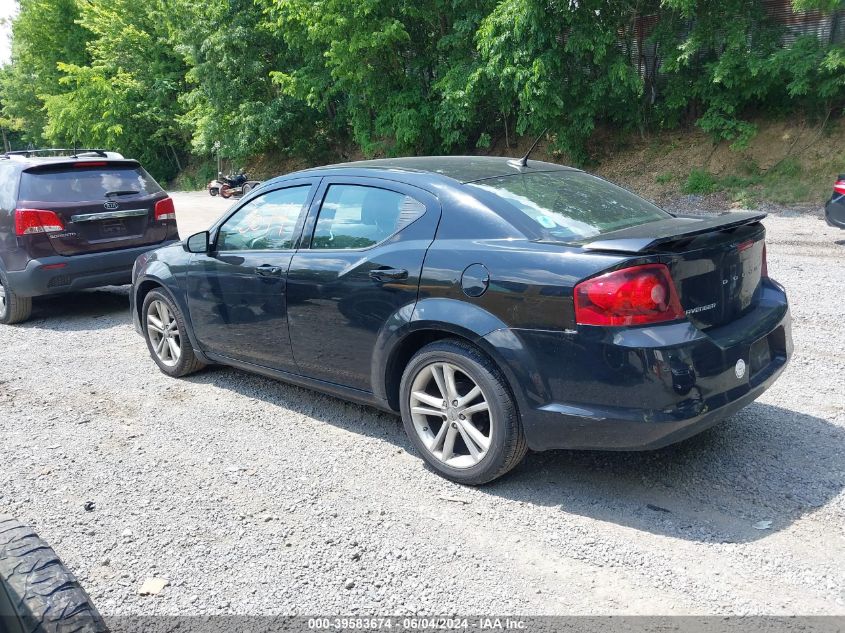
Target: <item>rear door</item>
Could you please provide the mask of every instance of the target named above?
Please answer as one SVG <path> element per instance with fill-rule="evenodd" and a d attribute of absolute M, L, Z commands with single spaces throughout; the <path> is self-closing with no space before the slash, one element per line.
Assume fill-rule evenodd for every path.
<path fill-rule="evenodd" d="M 175 219 L 171 216 L 159 221 L 155 217 L 155 204 L 168 196 L 151 176 L 135 160 L 103 161 L 80 160 L 74 162 L 48 163 L 27 168 L 22 172 L 17 208 L 53 211 L 62 222 L 64 230 L 49 234 L 49 240 L 56 253 L 66 256 L 158 244 L 169 238 L 176 238 Z"/>
<path fill-rule="evenodd" d="M 222 223 L 216 233 L 210 254 L 196 254 L 189 266 L 187 295 L 193 328 L 201 349 L 233 359 L 279 370 L 295 371 L 289 340 L 287 320 L 286 276 L 296 241 L 301 232 L 308 206 L 316 187 L 317 179 L 299 179 L 286 182 L 285 186 L 267 191 L 241 204 Z"/>
<path fill-rule="evenodd" d="M 416 302 L 421 271 L 425 254 L 434 237 L 440 216 L 440 204 L 434 196 L 417 188 L 381 179 L 332 177 L 324 179 L 313 203 L 303 238 L 303 245 L 293 257 L 288 274 L 288 319 L 293 354 L 300 374 L 354 388 L 370 391 L 372 358 L 378 335 L 392 316 L 404 308 L 411 310 Z"/>

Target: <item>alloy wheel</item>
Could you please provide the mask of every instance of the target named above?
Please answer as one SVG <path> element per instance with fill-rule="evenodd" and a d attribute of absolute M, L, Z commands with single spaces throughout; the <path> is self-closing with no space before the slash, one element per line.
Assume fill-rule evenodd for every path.
<path fill-rule="evenodd" d="M 1 281 L 0 282 L 0 318 L 5 317 L 8 308 L 7 303 L 7 297 L 6 290 Z"/>
<path fill-rule="evenodd" d="M 170 367 L 177 365 L 182 355 L 181 336 L 175 316 L 165 302 L 160 300 L 155 300 L 150 303 L 147 310 L 146 321 L 147 332 L 154 352 L 161 363 Z"/>
<path fill-rule="evenodd" d="M 461 469 L 469 468 L 479 463 L 485 456 L 491 445 L 493 427 L 490 407 L 483 391 L 470 376 L 456 365 L 446 362 L 436 362 L 423 367 L 413 381 L 410 397 L 410 411 L 414 427 L 425 448 L 438 460 L 451 467 Z"/>

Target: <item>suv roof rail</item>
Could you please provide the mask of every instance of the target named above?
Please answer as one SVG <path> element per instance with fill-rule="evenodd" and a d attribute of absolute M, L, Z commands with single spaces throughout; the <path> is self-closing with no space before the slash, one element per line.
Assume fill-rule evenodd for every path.
<path fill-rule="evenodd" d="M 77 158 L 83 156 L 98 156 L 104 158 L 124 158 L 121 154 L 103 149 L 82 149 L 76 148 L 72 149 L 62 148 L 48 148 L 46 149 L 32 149 L 11 151 L 5 152 L 2 156 L 5 158 L 10 158 L 14 156 L 19 156 L 27 158 L 44 154 L 49 154 L 66 155 L 71 158 Z"/>

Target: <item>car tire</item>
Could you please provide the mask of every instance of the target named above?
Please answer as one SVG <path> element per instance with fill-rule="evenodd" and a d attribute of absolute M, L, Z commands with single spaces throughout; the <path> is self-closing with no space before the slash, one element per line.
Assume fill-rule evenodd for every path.
<path fill-rule="evenodd" d="M 209 193 L 212 197 L 216 197 L 218 195 L 219 191 L 219 190 L 215 188 L 211 188 L 210 190 L 209 188 Z"/>
<path fill-rule="evenodd" d="M 469 485 L 480 485 L 497 479 L 519 464 L 527 452 L 527 446 L 517 406 L 506 380 L 494 362 L 480 350 L 467 342 L 447 338 L 425 346 L 414 355 L 406 366 L 400 385 L 400 407 L 405 430 L 421 456 L 437 473 L 454 482 Z M 456 398 L 437 409 L 436 405 L 445 390 Z M 477 388 L 480 393 L 472 399 Z M 448 382 L 455 388 L 451 391 Z"/>
<path fill-rule="evenodd" d="M 203 369 L 206 365 L 197 358 L 189 338 L 184 317 L 181 311 L 167 293 L 155 288 L 147 294 L 143 302 L 141 318 L 143 334 L 151 356 L 162 372 L 171 377 L 183 377 Z"/>
<path fill-rule="evenodd" d="M 29 319 L 32 311 L 32 297 L 22 297 L 16 294 L 9 285 L 6 275 L 0 269 L 0 324 L 10 325 L 23 322 Z"/>
<path fill-rule="evenodd" d="M 245 196 L 253 189 L 253 186 L 249 184 L 244 184 L 242 188 L 242 195 Z"/>
<path fill-rule="evenodd" d="M 30 631 L 40 633 L 57 633 L 65 631 L 73 631 L 81 633 L 108 633 L 108 627 L 88 596 L 72 573 L 68 570 L 47 543 L 37 536 L 33 530 L 7 515 L 0 515 L 0 630 L 4 629 L 4 622 L 12 625 L 12 630 Z"/>

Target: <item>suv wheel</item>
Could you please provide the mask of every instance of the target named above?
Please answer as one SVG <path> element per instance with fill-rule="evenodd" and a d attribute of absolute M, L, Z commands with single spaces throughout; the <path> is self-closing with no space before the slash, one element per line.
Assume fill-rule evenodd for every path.
<path fill-rule="evenodd" d="M 9 325 L 25 321 L 31 316 L 32 308 L 32 297 L 20 297 L 12 290 L 8 284 L 7 278 L 4 273 L 0 270 L 0 324 L 5 324 Z"/>
<path fill-rule="evenodd" d="M 400 385 L 401 411 L 406 431 L 425 461 L 440 474 L 457 483 L 477 485 L 489 482 L 503 475 L 519 464 L 528 450 L 516 405 L 504 378 L 493 362 L 476 348 L 462 341 L 446 340 L 433 343 L 420 350 L 407 365 Z"/>
<path fill-rule="evenodd" d="M 160 290 L 152 290 L 146 295 L 142 309 L 142 322 L 144 335 L 150 354 L 163 373 L 173 377 L 182 377 L 203 369 L 205 365 L 197 359 L 188 336 L 184 317 L 170 297 Z"/>

